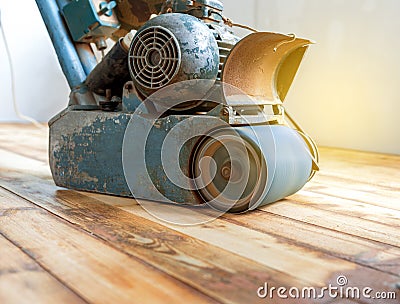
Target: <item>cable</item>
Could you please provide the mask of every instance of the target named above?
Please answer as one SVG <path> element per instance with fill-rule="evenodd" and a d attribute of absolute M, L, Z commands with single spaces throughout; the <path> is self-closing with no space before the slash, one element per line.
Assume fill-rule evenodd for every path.
<path fill-rule="evenodd" d="M 239 23 L 235 23 L 230 19 L 219 14 L 222 17 L 224 24 L 230 27 L 237 27 L 251 31 L 255 33 L 256 33 L 258 32 L 259 31 L 249 26 L 240 24 Z"/>
<path fill-rule="evenodd" d="M 311 175 L 309 180 L 311 180 L 315 173 L 320 170 L 319 163 L 320 158 L 318 148 L 315 142 L 302 128 L 288 112 L 285 108 L 283 108 L 284 114 L 284 115 L 291 123 L 298 132 L 302 135 L 310 149 L 310 154 L 312 158 L 313 164 L 313 171 Z"/>
<path fill-rule="evenodd" d="M 19 110 L 16 98 L 15 81 L 14 68 L 12 62 L 11 55 L 6 37 L 2 23 L 1 18 L 1 9 L 0 12 L 0 27 L 4 44 L 6 52 L 10 71 L 11 87 L 12 98 L 14 110 L 15 113 L 20 119 L 28 121 L 33 124 L 37 127 L 41 129 L 45 127 L 44 126 L 34 119 L 28 116 L 22 114 Z"/>

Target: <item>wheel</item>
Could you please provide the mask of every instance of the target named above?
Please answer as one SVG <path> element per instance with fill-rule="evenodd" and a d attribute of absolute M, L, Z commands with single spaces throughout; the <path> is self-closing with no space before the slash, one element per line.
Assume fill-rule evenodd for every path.
<path fill-rule="evenodd" d="M 249 139 L 242 136 L 233 129 L 228 128 L 216 131 L 203 139 L 197 144 L 192 161 L 192 173 L 195 183 L 195 188 L 202 199 L 207 204 L 212 207 L 222 211 L 239 212 L 247 211 L 254 201 L 255 203 L 263 192 L 267 177 L 267 168 L 264 159 L 257 146 Z"/>

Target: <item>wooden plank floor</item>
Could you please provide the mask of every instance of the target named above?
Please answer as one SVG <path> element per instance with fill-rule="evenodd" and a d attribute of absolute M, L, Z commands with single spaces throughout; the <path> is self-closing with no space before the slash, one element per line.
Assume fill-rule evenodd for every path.
<path fill-rule="evenodd" d="M 400 157 L 334 149 L 322 148 L 321 172 L 299 193 L 277 203 L 243 215 L 227 214 L 214 221 L 199 226 L 177 226 L 161 222 L 149 214 L 134 200 L 73 191 L 56 187 L 52 180 L 47 159 L 47 128 L 39 129 L 24 125 L 0 124 L 0 303 L 400 303 Z M 337 278 L 344 275 L 349 282 L 344 287 L 372 288 L 371 298 L 381 292 L 398 299 L 343 299 L 326 296 L 319 300 L 301 299 L 280 299 L 275 292 L 274 299 L 258 297 L 257 292 L 261 286 L 292 288 L 337 286 Z"/>

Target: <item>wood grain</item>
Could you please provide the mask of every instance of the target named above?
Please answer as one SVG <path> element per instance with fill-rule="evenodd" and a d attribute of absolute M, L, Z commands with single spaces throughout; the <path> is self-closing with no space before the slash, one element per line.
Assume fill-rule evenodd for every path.
<path fill-rule="evenodd" d="M 11 179 L 1 176 L 3 186 L 23 197 L 30 198 L 34 203 L 92 234 L 112 244 L 118 249 L 144 261 L 210 296 L 222 302 L 242 303 L 246 301 L 257 302 L 256 292 L 260 285 L 267 281 L 277 286 L 301 286 L 310 285 L 309 281 L 296 279 L 290 274 L 286 274 L 232 253 L 219 247 L 212 246 L 197 239 L 175 231 L 157 223 L 112 207 L 92 198 L 84 196 L 74 191 L 58 190 L 53 186 L 33 177 L 12 175 Z"/>
<path fill-rule="evenodd" d="M 367 284 L 373 285 L 374 288 L 389 291 L 388 284 L 392 285 L 398 281 L 399 257 L 399 249 L 395 254 L 387 256 L 387 263 L 394 264 L 392 270 L 394 272 L 393 276 L 388 276 L 386 270 L 377 269 L 378 271 L 371 269 L 370 265 L 362 266 L 357 266 L 344 260 L 338 254 L 337 258 L 326 250 L 323 254 L 320 248 L 312 248 L 297 240 L 301 234 L 297 234 L 297 239 L 292 241 L 288 239 L 284 233 L 280 235 L 270 233 L 249 227 L 245 229 L 240 224 L 240 218 L 245 215 L 225 215 L 239 220 L 232 223 L 221 220 L 217 220 L 199 227 L 186 227 L 164 224 L 173 229 L 193 236 L 216 246 L 220 246 L 231 251 L 255 260 L 271 267 L 275 267 L 285 273 L 290 273 L 294 276 L 308 280 L 312 286 L 325 286 L 329 283 L 334 283 L 338 275 L 346 275 L 348 279 L 360 285 Z M 151 216 L 138 206 L 122 208 L 151 220 Z M 259 217 L 255 216 L 247 215 L 260 225 L 269 226 L 269 222 L 265 218 Z M 377 278 L 374 282 L 369 281 L 371 277 Z"/>
<path fill-rule="evenodd" d="M 0 124 L 0 148 L 12 152 L 46 163 L 48 163 L 48 129 L 44 123 L 43 128 L 39 129 L 31 125 L 23 124 Z"/>
<path fill-rule="evenodd" d="M 47 303 L 51 304 L 56 303 L 86 303 L 81 298 L 52 276 L 37 263 L 12 243 L 0 235 L 0 303 L 15 304 Z M 0 218 L 5 217 L 2 214 Z"/>
<path fill-rule="evenodd" d="M 346 275 L 351 286 L 363 287 L 370 286 L 379 291 L 393 291 L 400 282 L 400 199 L 400 156 L 326 148 L 321 148 L 321 172 L 301 191 L 287 199 L 250 213 L 239 215 L 228 214 L 210 223 L 189 227 L 173 225 L 158 220 L 141 208 L 136 200 L 62 189 L 55 186 L 50 175 L 47 157 L 47 129 L 40 130 L 24 125 L 2 124 L 0 131 L 0 303 L 23 303 L 26 298 L 38 303 L 60 302 L 69 303 L 89 302 L 94 303 L 206 303 L 210 302 L 233 303 L 265 303 L 268 299 L 258 299 L 256 290 L 266 281 L 270 286 L 283 287 L 323 286 L 335 282 L 339 275 Z M 393 301 L 330 299 L 315 300 L 287 300 L 274 298 L 273 303 L 398 303 Z"/>
<path fill-rule="evenodd" d="M 307 223 L 342 232 L 343 233 L 361 237 L 374 241 L 400 247 L 400 230 L 385 224 L 355 217 L 351 217 L 338 213 L 315 208 L 310 206 L 306 206 L 299 204 L 295 201 L 287 199 L 275 204 L 260 209 L 271 213 L 284 216 L 293 219 Z"/>
<path fill-rule="evenodd" d="M 384 189 L 380 189 L 374 186 L 370 186 L 362 183 L 350 181 L 346 181 L 330 178 L 329 181 L 324 182 L 322 177 L 320 177 L 311 184 L 307 185 L 304 189 L 308 191 L 321 194 L 332 199 L 347 199 L 360 202 L 369 205 L 373 205 L 396 210 L 400 210 L 400 203 L 397 194 L 400 191 L 396 188 L 390 190 Z"/>
<path fill-rule="evenodd" d="M 302 245 L 327 254 L 378 270 L 383 272 L 390 273 L 396 276 L 400 273 L 400 249 L 381 242 L 372 242 L 371 240 L 345 233 L 335 230 L 321 227 L 312 223 L 307 224 L 297 220 L 273 213 L 256 211 L 254 216 L 247 214 L 239 216 L 224 214 L 224 218 L 230 222 L 236 223 L 257 231 L 266 233 L 284 238 L 288 242 Z"/>
<path fill-rule="evenodd" d="M 337 213 L 351 217 L 360 218 L 379 223 L 395 227 L 400 226 L 400 210 L 364 203 L 355 200 L 339 198 L 332 199 L 332 198 L 320 193 L 313 192 L 306 190 L 302 190 L 302 191 L 288 198 L 300 205 L 307 206 Z"/>
<path fill-rule="evenodd" d="M 208 298 L 189 288 L 180 282 L 161 272 L 122 253 L 88 234 L 74 228 L 68 223 L 37 207 L 31 208 L 10 208 L 10 203 L 4 204 L 4 199 L 20 205 L 24 202 L 17 197 L 11 198 L 7 195 L 3 196 L 4 190 L 0 190 L 0 209 L 2 213 L 0 220 L 0 233 L 6 237 L 61 280 L 67 286 L 89 302 L 102 303 L 129 303 L 133 302 L 148 303 L 175 303 L 184 298 L 189 302 L 200 303 L 213 302 Z M 30 203 L 26 203 L 26 207 L 31 207 Z"/>

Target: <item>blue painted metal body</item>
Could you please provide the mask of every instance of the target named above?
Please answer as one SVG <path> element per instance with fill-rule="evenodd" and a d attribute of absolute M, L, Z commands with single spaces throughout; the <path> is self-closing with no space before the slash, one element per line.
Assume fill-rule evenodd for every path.
<path fill-rule="evenodd" d="M 192 16 L 177 13 L 161 15 L 148 21 L 138 32 L 136 36 L 149 28 L 153 30 L 154 42 L 147 47 L 140 41 L 139 46 L 151 51 L 142 54 L 138 51 L 129 54 L 121 47 L 113 51 L 98 66 L 89 45 L 77 42 L 96 42 L 95 37 L 103 38 L 108 36 L 119 26 L 115 23 L 105 23 L 99 17 L 108 11 L 98 14 L 97 9 L 90 0 L 36 0 L 51 37 L 64 73 L 72 90 L 69 107 L 49 121 L 50 131 L 49 157 L 53 178 L 58 186 L 80 190 L 160 201 L 195 205 L 203 203 L 191 179 L 193 158 L 200 137 L 220 127 L 236 129 L 237 134 L 257 150 L 261 161 L 267 164 L 267 183 L 259 182 L 263 196 L 260 202 L 249 207 L 253 208 L 278 200 L 299 190 L 307 181 L 313 169 L 313 160 L 306 144 L 297 131 L 273 120 L 274 125 L 268 126 L 267 120 L 244 123 L 238 120 L 233 104 L 228 103 L 225 97 L 218 99 L 219 107 L 211 100 L 204 101 L 204 94 L 197 98 L 195 92 L 202 87 L 185 86 L 184 80 L 197 79 L 210 81 L 206 93 L 213 88 L 222 93 L 219 81 L 226 73 L 225 68 L 237 42 L 235 37 L 221 24 L 222 4 L 217 0 L 201 0 L 200 6 L 184 7 L 184 0 L 171 1 L 173 4 L 199 14 Z M 153 88 L 154 80 L 161 76 L 155 73 L 156 66 L 167 66 L 168 61 L 157 60 L 157 56 L 179 62 L 171 80 L 164 72 L 163 75 L 177 85 L 166 95 L 165 91 L 159 100 L 147 102 L 149 112 L 136 110 L 144 105 L 143 96 L 153 95 L 164 86 Z M 131 72 L 132 81 L 128 81 L 128 59 L 137 58 L 146 63 L 150 72 L 142 77 L 148 77 L 150 85 L 146 82 L 139 83 L 136 78 L 145 70 Z M 107 112 L 106 107 L 101 110 L 94 98 L 94 94 L 103 95 L 108 103 L 119 96 L 122 90 L 122 110 L 118 108 L 117 112 Z M 164 42 L 158 50 L 157 36 L 166 27 L 177 44 L 171 46 L 170 54 L 164 54 Z M 251 102 L 249 116 L 256 116 L 264 110 Z M 172 181 L 165 168 L 162 155 L 167 155 L 168 167 L 172 162 Z M 154 118 L 160 106 L 171 109 L 160 118 Z M 260 75 L 265 77 L 263 69 L 257 66 L 262 73 L 247 83 L 260 82 Z M 74 43 L 64 23 L 60 11 L 64 12 Z M 175 101 L 185 98 L 184 108 L 175 107 Z M 231 74 L 239 81 L 244 77 L 235 69 Z M 165 150 L 163 145 L 172 132 L 172 142 Z M 184 187 L 174 181 L 184 175 Z M 241 108 L 250 104 L 236 104 L 239 110 L 246 112 Z M 274 33 L 264 33 L 264 38 L 268 40 Z M 282 42 L 288 37 L 281 37 L 280 50 L 284 49 Z M 200 20 L 205 19 L 213 23 L 207 25 Z M 141 132 L 150 125 L 149 133 Z M 174 101 L 169 107 L 168 100 Z M 293 79 L 289 77 L 289 87 Z M 270 136 L 264 134 L 268 129 Z M 246 54 L 240 58 L 248 58 Z"/>
<path fill-rule="evenodd" d="M 99 7 L 95 7 L 95 1 L 89 0 L 73 0 L 62 8 L 64 16 L 72 37 L 75 42 L 95 42 L 96 37 L 100 37 L 104 38 L 109 37 L 119 28 L 120 24 L 116 18 L 108 18 L 113 15 L 112 8 L 116 6 L 116 1 L 105 2 L 107 1 L 100 2 Z M 106 9 L 104 12 L 100 12 L 102 7 Z"/>
<path fill-rule="evenodd" d="M 149 190 L 149 184 L 140 180 L 142 174 L 148 174 L 155 188 L 164 196 L 175 203 L 188 204 L 199 204 L 200 202 L 194 192 L 181 188 L 170 181 L 164 172 L 161 158 L 162 144 L 169 131 L 178 123 L 187 119 L 196 124 L 196 117 L 180 115 L 159 119 L 149 135 L 145 151 L 146 156 L 147 172 L 128 172 L 128 181 L 131 174 L 135 176 L 135 180 L 131 179 L 132 183 L 128 186 L 124 172 L 124 166 L 122 162 L 122 150 L 124 137 L 129 121 L 134 114 L 123 112 L 108 113 L 98 110 L 79 110 L 75 109 L 66 110 L 63 115 L 52 121 L 50 128 L 50 165 L 55 183 L 59 186 L 80 190 L 122 196 L 133 196 L 144 199 L 156 199 L 157 195 Z M 182 170 L 186 175 L 190 175 L 190 161 L 191 153 L 198 139 L 192 139 L 187 142 L 181 151 L 180 164 Z M 134 148 L 132 151 L 133 157 L 137 157 Z M 130 139 L 135 147 L 135 137 Z M 147 118 L 143 115 L 142 119 L 146 123 Z"/>
<path fill-rule="evenodd" d="M 168 14 L 163 14 L 150 20 L 142 27 L 138 31 L 133 40 L 129 53 L 129 67 L 133 81 L 138 90 L 145 96 L 149 96 L 160 88 L 142 79 L 151 78 L 153 74 L 161 73 L 168 82 L 164 86 L 192 79 L 203 79 L 216 80 L 218 74 L 219 62 L 219 52 L 217 42 L 212 33 L 206 25 L 197 18 L 187 14 L 179 13 L 172 13 Z M 161 43 L 160 49 L 166 45 L 165 49 L 175 49 L 161 56 L 161 64 L 154 68 L 150 63 L 146 62 L 142 65 L 137 63 L 142 63 L 142 59 L 135 59 L 137 55 L 141 57 L 148 57 L 152 52 L 152 44 Z M 172 58 L 177 64 L 173 68 L 169 68 Z M 157 33 L 162 29 L 166 29 L 169 31 L 161 35 Z M 134 53 L 139 49 L 143 49 L 139 54 Z M 170 46 L 167 41 L 174 41 Z M 154 35 L 155 39 L 148 39 Z M 165 35 L 170 35 L 164 40 Z M 166 65 L 168 68 L 161 68 Z M 168 73 L 171 69 L 174 72 Z M 141 45 L 145 45 L 144 50 Z"/>
<path fill-rule="evenodd" d="M 70 87 L 73 88 L 78 87 L 86 78 L 86 74 L 82 65 L 81 60 L 75 48 L 75 46 L 70 36 L 60 13 L 58 5 L 55 0 L 36 0 L 37 5 L 41 13 L 43 19 L 45 23 L 58 57 L 61 67 Z"/>
<path fill-rule="evenodd" d="M 184 204 L 200 204 L 199 198 L 193 191 L 179 187 L 170 181 L 163 168 L 161 153 L 164 140 L 171 130 L 179 123 L 186 120 L 192 127 L 179 134 L 179 137 L 185 140 L 190 137 L 190 133 L 197 132 L 200 126 L 207 132 L 221 124 L 221 121 L 213 116 L 173 115 L 157 119 L 149 134 L 145 148 L 146 172 L 123 172 L 128 166 L 122 164 L 124 139 L 133 145 L 125 152 L 132 153 L 133 158 L 140 157 L 141 153 L 134 150 L 141 149 L 139 138 L 126 137 L 126 131 L 132 118 L 141 120 L 143 124 L 153 123 L 152 119 L 144 110 L 141 114 L 135 113 L 136 109 L 142 105 L 141 110 L 145 109 L 135 93 L 125 88 L 123 100 L 123 111 L 117 112 L 104 112 L 93 106 L 71 106 L 50 121 L 50 137 L 49 156 L 53 179 L 58 186 L 80 190 L 115 195 L 157 200 L 157 194 L 148 190 L 152 185 L 164 196 L 174 202 Z M 190 176 L 192 152 L 199 138 L 195 137 L 185 142 L 180 152 L 179 165 L 185 175 Z M 145 180 L 140 178 L 148 173 L 153 185 L 147 184 Z M 131 180 L 129 187 L 126 180 Z"/>
<path fill-rule="evenodd" d="M 97 64 L 97 60 L 92 49 L 90 45 L 85 43 L 76 43 L 74 44 L 81 62 L 83 68 L 87 76 L 91 71 L 92 71 Z M 65 5 L 70 4 L 70 0 L 56 0 L 58 7 L 61 13 Z"/>
<path fill-rule="evenodd" d="M 125 181 L 123 170 L 121 155 L 122 144 L 125 130 L 130 118 L 129 114 L 123 113 L 108 113 L 97 110 L 73 110 L 66 110 L 61 116 L 51 122 L 50 127 L 50 165 L 55 183 L 59 186 L 81 190 L 112 194 L 117 195 L 126 196 L 130 196 L 130 191 Z"/>
<path fill-rule="evenodd" d="M 91 71 L 95 68 L 98 63 L 96 58 L 90 45 L 91 44 L 83 43 L 75 43 L 75 46 L 83 68 L 87 76 L 88 75 L 89 75 Z"/>
<path fill-rule="evenodd" d="M 126 88 L 124 91 L 124 95 L 122 101 L 122 111 L 127 112 L 131 112 L 131 113 L 135 112 L 138 107 L 142 105 L 142 102 L 135 91 L 134 90 L 134 86 L 132 82 L 128 82 L 125 86 Z"/>
<path fill-rule="evenodd" d="M 141 135 L 141 128 L 146 129 L 145 125 L 154 122 L 147 115 L 128 112 L 106 112 L 95 110 L 71 108 L 50 123 L 50 165 L 55 182 L 59 186 L 86 191 L 158 201 L 170 201 L 178 204 L 193 205 L 204 203 L 190 184 L 182 187 L 173 182 L 166 173 L 162 160 L 163 142 L 174 127 L 185 120 L 188 127 L 178 134 L 176 145 L 190 137 L 202 127 L 207 134 L 222 124 L 220 120 L 206 115 L 172 115 L 156 120 L 147 138 L 145 148 L 142 152 L 142 138 L 129 137 L 130 120 L 134 117 L 137 123 L 135 127 Z M 264 186 L 263 199 L 253 208 L 276 201 L 294 193 L 301 189 L 307 181 L 312 170 L 312 162 L 307 146 L 296 131 L 286 126 L 272 125 L 273 126 L 233 127 L 239 134 L 260 148 L 262 156 L 268 165 L 268 182 Z M 199 139 L 194 137 L 184 143 L 177 159 L 170 153 L 168 161 L 179 159 L 179 167 L 186 176 L 190 177 L 193 152 Z M 141 168 L 134 163 L 144 161 L 147 168 L 138 171 L 130 168 Z M 266 136 L 266 130 L 271 130 L 270 136 Z"/>

